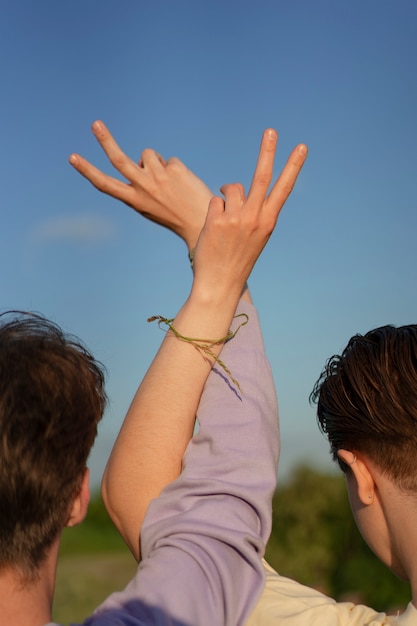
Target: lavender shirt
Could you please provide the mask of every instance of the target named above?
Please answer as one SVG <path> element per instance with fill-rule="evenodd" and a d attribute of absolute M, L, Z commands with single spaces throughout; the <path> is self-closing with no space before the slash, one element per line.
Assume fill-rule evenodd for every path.
<path fill-rule="evenodd" d="M 276 484 L 278 452 L 278 416 L 275 390 L 269 364 L 266 358 L 256 310 L 252 305 L 241 301 L 238 312 L 246 312 L 250 320 L 224 348 L 221 357 L 240 384 L 242 394 L 228 380 L 221 368 L 214 368 L 207 381 L 198 410 L 199 432 L 191 441 L 186 451 L 181 476 L 164 490 L 150 505 L 141 530 L 142 559 L 135 576 L 124 591 L 113 594 L 84 622 L 84 626 L 137 626 L 141 625 L 176 626 L 237 626 L 245 622 L 261 593 L 265 576 L 261 560 L 271 529 L 271 503 Z"/>

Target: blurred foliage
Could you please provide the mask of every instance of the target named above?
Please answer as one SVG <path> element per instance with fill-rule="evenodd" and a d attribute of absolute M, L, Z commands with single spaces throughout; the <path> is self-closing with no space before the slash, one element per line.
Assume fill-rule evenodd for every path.
<path fill-rule="evenodd" d="M 133 557 L 110 520 L 99 493 L 92 496 L 86 518 L 81 525 L 64 529 L 61 544 L 54 598 L 53 615 L 55 621 L 60 624 L 81 623 L 110 593 L 123 589 L 135 573 L 137 565 Z"/>
<path fill-rule="evenodd" d="M 121 552 L 127 550 L 126 545 L 113 525 L 107 513 L 99 493 L 92 494 L 87 516 L 82 524 L 69 528 L 65 528 L 63 533 L 61 542 L 60 555 L 68 555 L 92 553 Z"/>
<path fill-rule="evenodd" d="M 409 584 L 396 578 L 371 552 L 359 533 L 351 513 L 343 475 L 324 474 L 308 467 L 299 467 L 293 473 L 289 481 L 277 489 L 273 505 L 273 530 L 267 550 L 266 558 L 279 573 L 323 592 L 339 600 L 351 599 L 371 606 L 379 610 L 390 611 L 406 607 L 411 595 Z"/>
<path fill-rule="evenodd" d="M 58 566 L 53 609 L 53 618 L 59 624 L 81 624 L 87 616 L 91 615 L 95 608 L 112 592 L 122 590 L 133 576 L 136 570 L 136 562 L 127 549 L 122 552 L 115 552 L 99 554 L 65 555 L 60 558 Z"/>
<path fill-rule="evenodd" d="M 299 467 L 292 474 L 289 480 L 278 487 L 274 500 L 273 529 L 266 556 L 271 565 L 281 574 L 295 579 L 302 583 L 315 588 L 339 600 L 351 600 L 369 605 L 378 610 L 390 612 L 406 607 L 411 595 L 408 583 L 398 580 L 370 551 L 357 530 L 349 506 L 343 475 L 324 474 L 308 467 Z M 123 587 L 133 575 L 136 566 L 133 559 L 106 512 L 100 497 L 97 493 L 92 498 L 86 520 L 80 526 L 64 530 L 61 548 L 54 608 L 55 619 L 63 624 L 85 617 L 112 591 Z"/>

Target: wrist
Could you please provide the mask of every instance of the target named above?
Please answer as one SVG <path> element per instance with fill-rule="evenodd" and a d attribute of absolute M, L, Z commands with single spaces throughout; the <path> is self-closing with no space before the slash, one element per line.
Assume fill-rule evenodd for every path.
<path fill-rule="evenodd" d="M 209 190 L 205 197 L 201 197 L 189 207 L 185 207 L 184 214 L 188 218 L 187 223 L 183 225 L 182 231 L 180 235 L 184 241 L 189 251 L 194 250 L 197 244 L 201 232 L 204 226 L 206 220 L 208 208 L 213 195 Z"/>
<path fill-rule="evenodd" d="M 235 285 L 234 287 L 226 288 L 218 283 L 210 284 L 205 283 L 204 285 L 194 279 L 192 288 L 187 302 L 189 307 L 196 312 L 196 319 L 210 332 L 210 336 L 219 336 L 226 333 L 237 308 L 241 296 L 242 290 Z"/>

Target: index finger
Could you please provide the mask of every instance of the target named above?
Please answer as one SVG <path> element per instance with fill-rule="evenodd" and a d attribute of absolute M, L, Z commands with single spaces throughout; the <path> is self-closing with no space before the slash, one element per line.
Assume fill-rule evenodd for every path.
<path fill-rule="evenodd" d="M 263 203 L 269 188 L 272 178 L 274 161 L 278 137 L 277 132 L 273 129 L 266 129 L 263 134 L 258 158 L 248 197 L 256 203 Z"/>
<path fill-rule="evenodd" d="M 112 164 L 127 180 L 132 180 L 137 174 L 139 169 L 138 165 L 123 152 L 105 125 L 102 121 L 96 120 L 92 126 L 92 130 L 96 138 Z"/>

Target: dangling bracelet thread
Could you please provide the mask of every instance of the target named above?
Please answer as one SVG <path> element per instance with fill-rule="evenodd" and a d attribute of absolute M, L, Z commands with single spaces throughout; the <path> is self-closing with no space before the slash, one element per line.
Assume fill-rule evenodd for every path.
<path fill-rule="evenodd" d="M 194 262 L 194 258 L 195 248 L 194 248 L 189 251 L 188 256 L 190 263 L 192 270 L 193 268 Z"/>
<path fill-rule="evenodd" d="M 164 323 L 175 336 L 179 340 L 187 342 L 194 346 L 196 349 L 212 358 L 225 372 L 236 387 L 242 392 L 242 390 L 237 380 L 235 379 L 226 365 L 218 356 L 213 353 L 212 347 L 218 345 L 225 343 L 231 339 L 236 335 L 240 328 L 248 323 L 249 319 L 248 314 L 242 313 L 235 316 L 234 320 L 241 317 L 245 318 L 234 331 L 229 330 L 229 331 L 225 337 L 215 340 L 187 337 L 180 334 L 173 325 L 174 318 L 170 319 L 158 315 L 148 318 L 147 321 L 150 322 L 157 321 L 160 328 Z"/>

